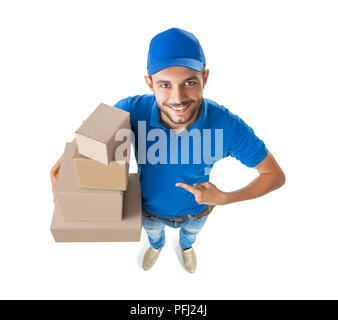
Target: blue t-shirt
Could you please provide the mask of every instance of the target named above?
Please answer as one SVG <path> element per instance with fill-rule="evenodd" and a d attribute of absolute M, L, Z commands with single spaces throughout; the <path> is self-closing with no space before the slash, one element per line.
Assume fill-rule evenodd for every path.
<path fill-rule="evenodd" d="M 163 217 L 176 217 L 188 214 L 194 215 L 203 211 L 208 205 L 197 203 L 193 194 L 181 187 L 175 186 L 176 183 L 181 182 L 191 185 L 202 182 L 209 181 L 210 170 L 215 162 L 230 155 L 248 167 L 253 167 L 260 163 L 267 155 L 268 151 L 263 141 L 256 136 L 253 129 L 246 124 L 241 118 L 231 112 L 226 108 L 207 98 L 202 98 L 202 109 L 196 122 L 187 129 L 176 135 L 161 122 L 159 109 L 154 94 L 146 94 L 127 97 L 117 102 L 114 107 L 130 112 L 130 123 L 135 138 L 133 142 L 140 180 L 142 196 L 142 210 Z"/>

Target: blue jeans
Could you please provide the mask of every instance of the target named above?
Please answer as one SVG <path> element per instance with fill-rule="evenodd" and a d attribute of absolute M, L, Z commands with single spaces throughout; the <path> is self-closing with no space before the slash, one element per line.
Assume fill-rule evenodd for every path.
<path fill-rule="evenodd" d="M 147 217 L 142 214 L 142 226 L 146 231 L 148 235 L 149 242 L 153 248 L 159 249 L 163 247 L 165 243 L 165 234 L 164 229 L 166 225 L 173 228 L 180 228 L 180 238 L 179 242 L 182 249 L 190 248 L 195 241 L 197 235 L 200 231 L 204 225 L 208 217 L 209 216 L 205 216 L 199 219 L 195 218 L 190 215 L 188 219 L 184 221 L 171 221 L 166 219 L 162 219 L 157 217 Z"/>

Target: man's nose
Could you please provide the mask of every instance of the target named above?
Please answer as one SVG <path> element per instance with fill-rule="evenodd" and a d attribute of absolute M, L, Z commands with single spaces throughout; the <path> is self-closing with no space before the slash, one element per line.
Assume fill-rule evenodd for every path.
<path fill-rule="evenodd" d="M 171 94 L 171 98 L 172 104 L 179 105 L 186 99 L 186 94 L 184 88 L 182 88 L 179 86 L 173 86 Z"/>

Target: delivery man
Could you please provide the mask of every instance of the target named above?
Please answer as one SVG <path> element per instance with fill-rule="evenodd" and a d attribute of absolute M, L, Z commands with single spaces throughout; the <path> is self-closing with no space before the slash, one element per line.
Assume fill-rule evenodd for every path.
<path fill-rule="evenodd" d="M 193 273 L 196 268 L 196 255 L 192 246 L 205 223 L 209 214 L 215 206 L 256 198 L 281 187 L 285 182 L 285 175 L 271 153 L 267 149 L 263 141 L 256 136 L 252 128 L 239 117 L 224 107 L 209 99 L 203 98 L 203 91 L 209 75 L 203 50 L 197 38 L 191 33 L 178 28 L 172 28 L 156 35 L 150 42 L 147 65 L 148 73 L 145 77 L 147 85 L 153 94 L 130 96 L 117 102 L 114 106 L 130 113 L 131 128 L 135 136 L 134 146 L 142 194 L 142 226 L 146 230 L 150 244 L 143 258 L 143 269 L 148 270 L 154 265 L 165 243 L 165 234 L 164 230 L 166 226 L 180 229 L 180 237 L 179 241 L 185 267 L 188 272 Z M 215 162 L 230 155 L 248 167 L 257 169 L 260 175 L 246 186 L 233 192 L 223 192 L 209 181 L 210 170 Z M 62 159 L 62 155 L 50 172 L 53 194 Z"/>

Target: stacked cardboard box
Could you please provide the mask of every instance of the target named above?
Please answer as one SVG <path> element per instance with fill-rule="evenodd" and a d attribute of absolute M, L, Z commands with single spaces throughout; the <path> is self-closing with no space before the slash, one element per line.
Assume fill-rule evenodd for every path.
<path fill-rule="evenodd" d="M 130 145 L 130 126 L 129 113 L 114 107 L 100 104 L 76 132 L 76 143 L 67 143 L 61 165 L 55 190 L 56 202 L 51 227 L 51 231 L 56 242 L 74 242 L 139 241 L 141 232 L 141 194 L 138 174 L 129 174 Z M 118 136 L 121 131 L 126 140 L 121 142 Z"/>

